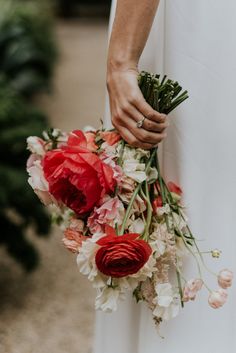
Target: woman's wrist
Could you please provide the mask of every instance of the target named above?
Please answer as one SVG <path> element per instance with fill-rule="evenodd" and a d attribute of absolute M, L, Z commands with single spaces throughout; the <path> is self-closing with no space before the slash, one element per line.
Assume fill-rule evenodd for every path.
<path fill-rule="evenodd" d="M 108 59 L 107 64 L 107 77 L 106 75 L 107 86 L 109 86 L 109 83 L 113 81 L 113 79 L 117 79 L 120 75 L 125 73 L 126 72 L 131 72 L 139 74 L 138 73 L 138 64 L 134 61 L 124 61 L 116 59 Z"/>
<path fill-rule="evenodd" d="M 118 57 L 112 58 L 114 57 L 108 57 L 107 64 L 107 72 L 108 74 L 116 71 L 122 71 L 133 70 L 137 71 L 138 69 L 138 63 L 136 60 L 124 58 L 125 57 Z"/>

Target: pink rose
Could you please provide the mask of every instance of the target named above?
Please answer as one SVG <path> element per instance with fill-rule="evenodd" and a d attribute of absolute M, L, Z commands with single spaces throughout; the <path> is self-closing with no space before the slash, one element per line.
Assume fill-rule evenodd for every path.
<path fill-rule="evenodd" d="M 122 203 L 117 196 L 113 198 L 109 198 L 99 207 L 94 209 L 93 213 L 91 215 L 88 219 L 88 223 L 87 223 L 89 228 L 92 233 L 103 233 L 104 231 L 104 226 L 107 224 L 114 227 L 116 222 L 119 226 L 121 224 L 123 219 L 124 213 L 124 207 Z"/>
<path fill-rule="evenodd" d="M 43 204 L 48 205 L 53 203 L 57 203 L 53 196 L 49 193 L 49 186 L 47 181 L 44 176 L 43 169 L 41 164 L 41 160 L 36 157 L 38 156 L 32 155 L 31 155 L 27 162 L 27 171 L 29 175 L 29 177 L 28 182 Z"/>
<path fill-rule="evenodd" d="M 202 288 L 203 282 L 201 279 L 190 279 L 186 284 L 183 291 L 183 301 L 186 302 L 190 300 L 194 300 L 196 297 L 197 292 Z"/>
<path fill-rule="evenodd" d="M 225 304 L 228 295 L 226 290 L 221 288 L 217 291 L 214 291 L 210 293 L 208 300 L 209 305 L 213 308 L 216 309 L 221 307 Z"/>
<path fill-rule="evenodd" d="M 233 276 L 233 272 L 227 269 L 224 269 L 220 271 L 218 275 L 218 283 L 221 288 L 225 289 L 231 286 L 232 284 Z"/>

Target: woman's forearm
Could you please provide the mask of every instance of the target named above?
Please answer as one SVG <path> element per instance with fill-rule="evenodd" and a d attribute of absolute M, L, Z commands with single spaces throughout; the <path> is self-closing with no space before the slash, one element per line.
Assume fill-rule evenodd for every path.
<path fill-rule="evenodd" d="M 168 122 L 166 116 L 155 111 L 145 100 L 138 85 L 138 62 L 147 40 L 159 2 L 159 0 L 117 0 L 117 7 L 110 40 L 107 63 L 107 85 L 109 96 L 112 123 L 120 134 L 131 146 L 145 148 L 149 149 L 154 147 L 166 137 L 166 130 L 168 126 Z"/>
<path fill-rule="evenodd" d="M 130 67 L 136 68 L 145 45 L 152 25 L 159 2 L 159 0 L 117 0 L 117 8 L 110 40 L 108 55 L 108 70 L 124 68 Z"/>

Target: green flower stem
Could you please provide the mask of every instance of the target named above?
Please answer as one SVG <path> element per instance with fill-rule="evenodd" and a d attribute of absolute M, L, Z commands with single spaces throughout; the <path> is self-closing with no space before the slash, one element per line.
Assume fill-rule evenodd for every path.
<path fill-rule="evenodd" d="M 124 234 L 125 229 L 127 221 L 130 215 L 131 210 L 133 206 L 135 200 L 141 188 L 142 184 L 143 183 L 139 183 L 136 187 L 136 188 L 132 196 L 126 211 L 125 216 L 118 235 L 120 235 Z M 154 157 L 156 154 L 156 149 L 153 149 L 151 153 L 151 155 L 146 166 L 145 172 L 147 173 L 149 170 L 152 164 Z"/>
<path fill-rule="evenodd" d="M 152 210 L 153 212 L 152 206 L 150 200 L 150 198 L 149 193 L 147 180 L 145 180 L 145 191 L 147 203 L 147 219 L 144 233 L 143 238 L 144 240 L 148 241 L 149 234 L 149 230 L 152 218 Z"/>
<path fill-rule="evenodd" d="M 176 271 L 178 285 L 180 297 L 181 307 L 184 307 L 183 296 L 182 282 L 181 281 L 180 273 L 177 268 Z"/>
<path fill-rule="evenodd" d="M 122 162 L 124 151 L 125 145 L 125 141 L 122 139 L 120 143 L 121 145 L 121 147 L 118 160 L 117 159 L 117 163 L 120 167 Z"/>

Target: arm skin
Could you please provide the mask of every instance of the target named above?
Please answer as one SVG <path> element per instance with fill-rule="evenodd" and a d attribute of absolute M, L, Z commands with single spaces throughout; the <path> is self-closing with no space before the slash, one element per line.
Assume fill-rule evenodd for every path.
<path fill-rule="evenodd" d="M 158 6 L 160 0 L 117 0 L 117 6 L 109 46 L 107 62 L 107 86 L 109 95 L 112 123 L 122 136 L 130 145 L 147 149 L 153 148 L 167 136 L 165 130 L 169 124 L 165 115 L 154 111 L 150 105 L 146 103 L 138 86 L 137 80 L 139 59 L 146 43 Z M 146 118 L 142 128 L 137 128 L 136 123 L 144 117 Z"/>

